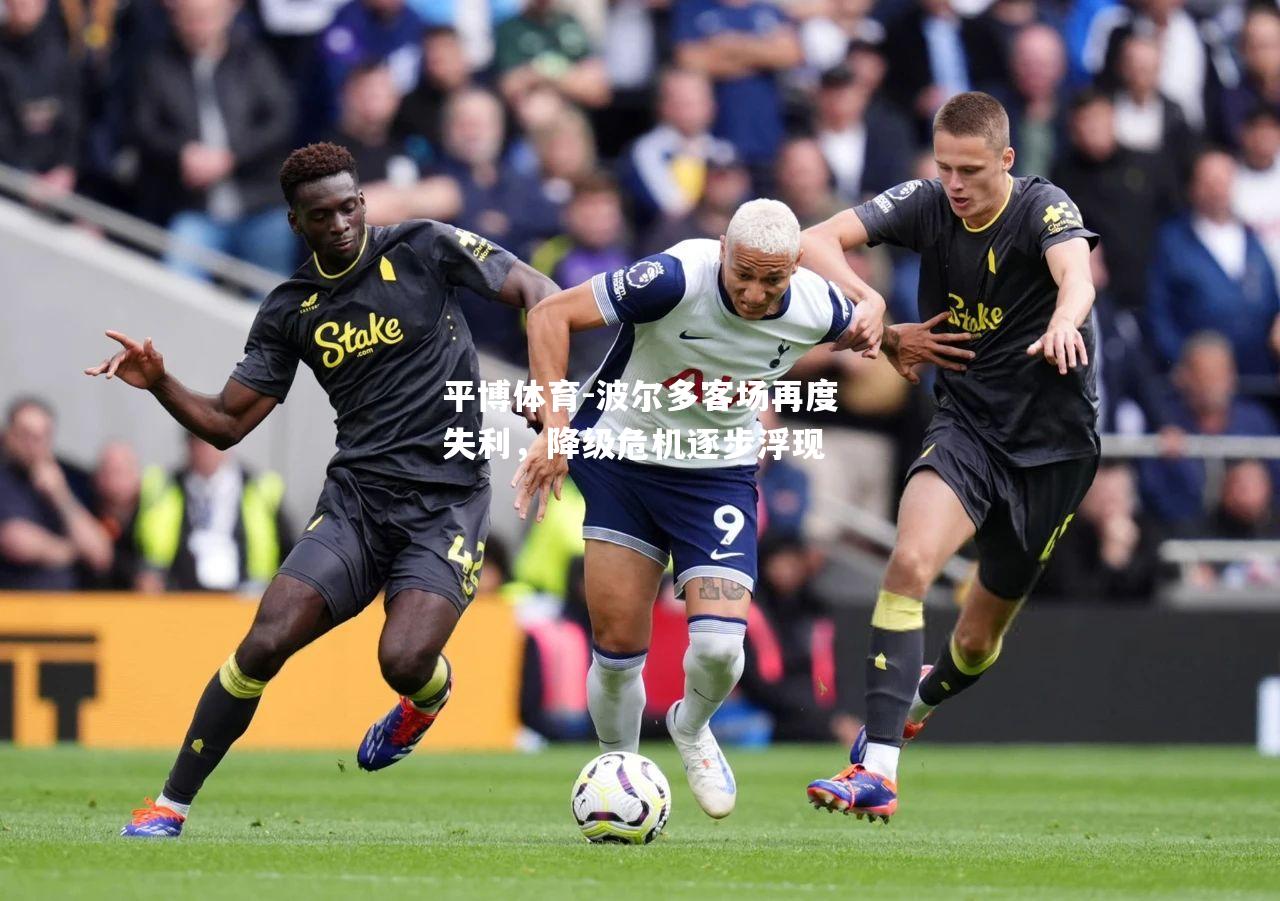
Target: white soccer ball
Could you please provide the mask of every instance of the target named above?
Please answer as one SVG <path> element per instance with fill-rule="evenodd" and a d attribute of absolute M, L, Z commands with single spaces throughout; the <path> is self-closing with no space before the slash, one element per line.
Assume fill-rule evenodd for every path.
<path fill-rule="evenodd" d="M 647 844 L 662 832 L 671 811 L 671 792 L 667 779 L 655 763 L 640 755 L 627 752 L 607 752 L 586 763 L 575 781 L 571 796 L 571 812 L 588 842 L 605 842 Z"/>

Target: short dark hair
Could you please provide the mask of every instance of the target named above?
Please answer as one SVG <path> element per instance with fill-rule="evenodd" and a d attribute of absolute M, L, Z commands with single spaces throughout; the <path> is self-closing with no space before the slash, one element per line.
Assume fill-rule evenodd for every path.
<path fill-rule="evenodd" d="M 961 137 L 976 136 L 984 138 L 990 147 L 1002 150 L 1010 144 L 1010 128 L 1008 114 L 999 101 L 988 93 L 972 91 L 958 94 L 943 104 L 934 118 L 933 133 L 944 132 Z"/>
<path fill-rule="evenodd" d="M 303 184 L 346 172 L 358 181 L 358 174 L 355 161 L 348 148 L 333 143 L 323 142 L 309 144 L 290 153 L 280 170 L 280 184 L 286 200 L 291 208 L 294 204 L 297 188 Z"/>
<path fill-rule="evenodd" d="M 606 170 L 601 169 L 590 172 L 576 179 L 573 184 L 573 200 L 581 197 L 606 193 L 620 196 L 620 190 L 616 178 Z"/>
<path fill-rule="evenodd" d="M 1068 112 L 1073 115 L 1086 108 L 1098 103 L 1104 103 L 1110 106 L 1115 105 L 1112 97 L 1107 93 L 1095 87 L 1087 87 L 1074 94 L 1068 105 Z"/>
<path fill-rule="evenodd" d="M 52 405 L 44 399 L 35 395 L 20 395 L 12 400 L 8 406 L 5 420 L 8 425 L 12 425 L 16 417 L 24 410 L 28 408 L 34 408 L 44 412 L 52 421 L 57 419 Z"/>

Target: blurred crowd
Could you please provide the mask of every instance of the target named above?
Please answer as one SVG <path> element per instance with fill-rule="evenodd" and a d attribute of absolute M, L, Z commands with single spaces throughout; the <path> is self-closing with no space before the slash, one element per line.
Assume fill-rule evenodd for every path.
<path fill-rule="evenodd" d="M 996 94 L 1010 111 L 1016 175 L 1043 175 L 1065 188 L 1104 242 L 1095 253 L 1101 432 L 1160 435 L 1163 457 L 1105 465 L 1049 566 L 1039 596 L 1091 601 L 1146 601 L 1172 576 L 1203 586 L 1280 586 L 1280 566 L 1264 560 L 1166 572 L 1155 550 L 1168 537 L 1280 538 L 1280 470 L 1275 461 L 1232 461 L 1220 467 L 1183 454 L 1186 435 L 1276 436 L 1280 332 L 1280 8 L 1269 0 L 235 0 L 3 0 L 0 24 L 0 161 L 35 174 L 44 195 L 75 191 L 167 227 L 175 238 L 168 263 L 207 278 L 184 246 L 212 247 L 284 274 L 301 262 L 302 248 L 287 226 L 275 173 L 290 148 L 315 139 L 342 142 L 356 156 L 373 223 L 423 216 L 450 221 L 508 247 L 566 287 L 689 237 L 719 237 L 739 202 L 761 194 L 786 201 L 806 227 L 907 179 L 936 176 L 929 143 L 932 114 L 953 93 L 976 88 Z M 87 473 L 52 458 L 53 411 L 35 398 L 14 402 L 5 425 L 0 487 L 0 587 L 239 588 L 260 584 L 290 544 L 276 475 L 256 473 L 192 439 L 181 471 L 142 470 L 128 446 L 109 444 Z M 768 461 L 762 466 L 760 604 L 749 637 L 761 704 L 790 690 L 812 696 L 811 719 L 775 726 L 802 736 L 831 729 L 829 603 L 820 589 L 835 543 L 848 539 L 836 518 L 814 514 L 814 499 L 837 499 L 888 518 L 931 409 L 927 388 L 912 388 L 882 362 L 818 350 L 799 362 L 791 378 L 837 380 L 840 412 L 783 417 L 823 427 L 826 461 Z M 584 729 L 583 702 L 556 667 L 583 667 L 581 587 L 581 540 L 569 502 L 511 553 L 489 547 L 489 586 L 517 599 L 528 630 L 526 721 L 548 737 Z M 916 321 L 917 260 L 879 246 L 850 255 L 851 266 L 887 298 L 892 319 Z M 462 301 L 480 347 L 519 367 L 527 364 L 521 313 L 468 296 Z M 570 379 L 588 378 L 614 337 L 608 328 L 575 337 Z M 661 664 L 651 656 L 650 698 L 662 705 Z"/>

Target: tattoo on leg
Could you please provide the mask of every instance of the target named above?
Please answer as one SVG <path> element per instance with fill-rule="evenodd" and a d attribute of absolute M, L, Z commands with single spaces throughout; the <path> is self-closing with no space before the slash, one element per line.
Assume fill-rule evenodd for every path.
<path fill-rule="evenodd" d="M 726 580 L 721 580 L 723 595 L 726 600 L 738 601 L 745 597 L 747 593 L 746 587 L 737 583 Z"/>
<path fill-rule="evenodd" d="M 703 579 L 700 583 L 698 595 L 701 600 L 720 600 L 722 597 L 721 589 L 719 580 Z"/>

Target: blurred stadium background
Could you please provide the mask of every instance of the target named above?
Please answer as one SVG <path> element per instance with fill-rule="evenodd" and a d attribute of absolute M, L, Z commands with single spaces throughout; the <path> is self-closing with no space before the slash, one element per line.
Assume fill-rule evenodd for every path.
<path fill-rule="evenodd" d="M 335 139 L 354 150 L 375 223 L 422 215 L 450 221 L 507 246 L 566 286 L 689 236 L 718 237 L 737 203 L 758 194 L 784 199 L 807 226 L 910 177 L 932 177 L 929 118 L 950 94 L 975 87 L 996 93 L 1011 111 L 1018 174 L 1042 174 L 1067 189 L 1104 242 L 1096 255 L 1104 464 L 993 678 L 930 728 L 931 741 L 1254 742 L 1263 678 L 1280 670 L 1280 381 L 1280 9 L 1232 0 L 743 0 L 246 0 L 5 0 L 0 28 L 0 347 L 0 399 L 6 407 L 0 501 L 0 740 L 34 747 L 67 740 L 96 748 L 173 747 L 201 686 L 249 621 L 256 596 L 310 513 L 334 439 L 327 402 L 308 376 L 258 432 L 226 456 L 186 439 L 151 397 L 79 374 L 111 351 L 104 327 L 153 337 L 171 370 L 196 389 L 217 391 L 239 354 L 257 301 L 303 257 L 287 227 L 274 176 L 288 149 L 314 139 Z M 748 636 L 748 674 L 717 730 L 740 743 L 846 740 L 857 726 L 867 617 L 894 528 L 892 517 L 904 465 L 917 454 L 932 400 L 881 362 L 821 351 L 798 364 L 792 378 L 839 381 L 839 413 L 782 418 L 824 428 L 825 461 L 773 460 L 763 466 L 761 580 Z M 589 737 L 583 683 L 589 655 L 580 577 L 580 501 L 572 494 L 532 531 L 510 515 L 510 461 L 500 462 L 482 592 L 453 645 L 460 689 L 432 744 L 520 750 Z M 345 748 L 387 702 L 373 659 L 373 612 L 289 664 L 244 742 L 251 747 Z M 527 363 L 519 314 L 471 297 L 465 301 L 486 379 L 520 379 Z M 660 599 L 647 677 L 652 711 L 663 712 L 680 687 L 684 614 L 669 596 Z M 916 260 L 877 247 L 850 258 L 901 321 L 915 321 Z M 954 617 L 953 596 L 973 568 L 960 556 L 930 600 L 931 648 Z M 585 378 L 613 337 L 603 331 L 576 343 L 573 378 Z M 1273 752 L 1280 753 L 1280 690 L 1272 692 Z M 487 421 L 526 441 L 515 419 L 492 414 Z M 163 648 L 163 677 L 143 662 Z"/>

